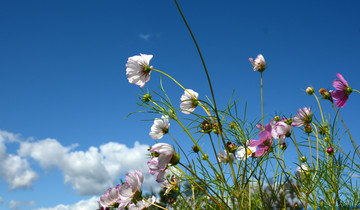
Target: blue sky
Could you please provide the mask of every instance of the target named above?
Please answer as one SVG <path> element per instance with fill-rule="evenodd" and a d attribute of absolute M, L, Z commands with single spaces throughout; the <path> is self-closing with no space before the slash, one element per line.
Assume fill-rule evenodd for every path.
<path fill-rule="evenodd" d="M 135 115 L 124 120 L 126 115 L 137 110 L 136 101 L 141 91 L 139 87 L 128 83 L 125 73 L 125 64 L 128 57 L 141 53 L 154 55 L 151 65 L 172 75 L 186 87 L 196 90 L 204 100 L 210 93 L 200 60 L 190 36 L 173 2 L 161 0 L 147 1 L 142 0 L 106 1 L 0 1 L 0 94 L 2 99 L 0 105 L 0 150 L 6 148 L 3 158 L 13 167 L 7 172 L 9 165 L 3 164 L 0 174 L 0 209 L 15 209 L 50 208 L 61 204 L 70 205 L 99 196 L 96 192 L 107 184 L 104 177 L 109 176 L 109 182 L 116 182 L 121 175 L 132 169 L 133 164 L 143 168 L 144 160 L 140 153 L 155 142 L 148 136 L 152 122 L 139 120 L 159 117 L 154 115 Z M 260 118 L 260 74 L 252 71 L 248 58 L 262 53 L 270 65 L 264 73 L 264 111 L 271 116 L 280 113 L 295 115 L 298 108 L 310 106 L 318 110 L 314 99 L 305 95 L 303 91 L 310 83 L 317 90 L 321 88 L 332 88 L 332 80 L 336 78 L 336 73 L 341 73 L 353 88 L 359 89 L 360 29 L 359 1 L 222 1 L 179 1 L 201 48 L 207 64 L 220 108 L 224 108 L 233 90 L 236 98 L 242 98 L 239 104 L 239 111 L 243 111 L 243 105 L 247 102 L 249 119 Z M 347 124 L 354 129 L 355 117 L 360 115 L 358 107 L 360 96 L 354 92 L 341 114 Z M 183 91 L 163 77 L 166 89 L 176 104 Z M 159 86 L 159 74 L 153 71 L 151 79 L 145 88 L 156 90 Z M 86 179 L 89 175 L 98 186 L 86 189 Z M 119 156 L 118 151 L 128 154 L 138 154 L 136 158 Z M 334 112 L 329 104 L 323 103 L 325 111 Z M 355 138 L 360 136 L 360 131 L 354 130 L 352 134 Z M 24 176 L 21 182 L 14 180 L 14 176 Z M 153 183 L 153 179 L 148 175 L 148 184 Z M 191 146 L 190 142 L 184 141 L 184 145 Z M 101 170 L 85 171 L 90 168 Z"/>

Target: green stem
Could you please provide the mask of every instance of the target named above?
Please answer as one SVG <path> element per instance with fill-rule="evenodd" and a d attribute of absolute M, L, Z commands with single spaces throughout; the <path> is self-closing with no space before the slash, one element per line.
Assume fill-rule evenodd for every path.
<path fill-rule="evenodd" d="M 352 90 L 355 91 L 359 93 L 360 93 L 360 91 L 355 89 Z"/>
<path fill-rule="evenodd" d="M 151 202 L 146 199 L 143 200 L 150 204 L 155 206 L 161 209 L 167 210 L 169 210 L 161 206 Z"/>
<path fill-rule="evenodd" d="M 315 94 L 313 94 L 317 101 L 320 111 L 323 123 L 325 123 L 322 110 L 321 105 L 318 98 Z"/>
<path fill-rule="evenodd" d="M 263 72 L 261 72 L 261 106 L 262 120 L 262 125 L 264 128 L 264 118 L 263 103 Z"/>
<path fill-rule="evenodd" d="M 353 145 L 359 156 L 360 158 L 360 153 L 357 146 L 354 141 L 347 127 L 344 122 L 340 116 L 340 115 L 334 104 L 335 103 L 332 103 L 333 107 L 335 110 L 337 115 L 343 124 L 347 132 L 348 133 Z"/>

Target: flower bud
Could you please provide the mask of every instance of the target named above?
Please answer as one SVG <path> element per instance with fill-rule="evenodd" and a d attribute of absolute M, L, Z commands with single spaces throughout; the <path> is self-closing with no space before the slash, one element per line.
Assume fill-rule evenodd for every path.
<path fill-rule="evenodd" d="M 305 163 L 307 160 L 308 159 L 304 156 L 303 155 L 300 159 L 301 162 Z"/>
<path fill-rule="evenodd" d="M 236 123 L 235 122 L 231 122 L 229 125 L 230 129 L 233 129 L 233 131 L 236 127 Z"/>
<path fill-rule="evenodd" d="M 209 121 L 205 120 L 204 120 L 201 125 L 201 130 L 202 128 L 201 132 L 206 133 L 210 133 L 212 130 L 212 125 Z"/>
<path fill-rule="evenodd" d="M 198 153 L 200 149 L 197 145 L 194 145 L 192 148 L 192 150 L 196 153 Z"/>
<path fill-rule="evenodd" d="M 330 155 L 334 154 L 334 149 L 332 147 L 328 147 L 327 149 L 327 153 Z"/>
<path fill-rule="evenodd" d="M 323 128 L 319 128 L 319 134 L 322 135 L 326 135 L 328 131 L 326 127 L 324 126 Z"/>
<path fill-rule="evenodd" d="M 264 129 L 261 123 L 257 123 L 256 126 L 257 129 L 262 130 Z"/>
<path fill-rule="evenodd" d="M 274 119 L 276 122 L 280 121 L 280 117 L 279 116 L 275 116 Z"/>
<path fill-rule="evenodd" d="M 311 87 L 307 87 L 306 92 L 308 95 L 312 95 L 314 93 L 314 89 Z"/>
<path fill-rule="evenodd" d="M 330 137 L 329 136 L 325 136 L 324 139 L 325 142 L 329 142 L 330 141 Z"/>
<path fill-rule="evenodd" d="M 283 150 L 285 150 L 287 147 L 286 143 L 284 143 L 280 145 L 280 149 Z"/>
<path fill-rule="evenodd" d="M 238 147 L 237 147 L 235 143 L 227 142 L 227 146 L 230 153 L 235 153 Z"/>
<path fill-rule="evenodd" d="M 319 91 L 319 92 L 323 97 L 323 98 L 327 100 L 331 100 L 331 94 L 327 91 L 325 90 L 327 89 L 321 88 Z"/>
<path fill-rule="evenodd" d="M 206 154 L 202 156 L 203 161 L 204 160 L 208 160 L 208 155 Z"/>

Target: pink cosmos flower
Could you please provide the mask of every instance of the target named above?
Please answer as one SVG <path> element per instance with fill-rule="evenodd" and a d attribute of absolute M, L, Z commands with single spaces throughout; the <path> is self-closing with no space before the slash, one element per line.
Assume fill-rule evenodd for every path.
<path fill-rule="evenodd" d="M 121 185 L 119 191 L 119 196 L 120 200 L 119 201 L 119 205 L 118 209 L 124 209 L 130 202 L 133 198 L 138 196 L 138 194 L 142 195 L 141 194 L 140 188 L 142 184 L 144 179 L 143 175 L 140 170 L 135 170 L 135 173 L 128 173 L 126 176 L 126 182 Z"/>
<path fill-rule="evenodd" d="M 161 139 L 164 135 L 164 134 L 168 133 L 169 128 L 170 124 L 169 120 L 169 116 L 163 114 L 162 119 L 157 118 L 154 120 L 154 124 L 152 125 L 151 130 L 149 134 L 152 139 Z"/>
<path fill-rule="evenodd" d="M 152 154 L 151 161 L 150 159 L 147 164 L 149 168 L 149 173 L 153 175 L 158 174 L 156 181 L 160 183 L 164 181 L 164 176 L 168 169 L 168 165 L 175 154 L 175 150 L 174 149 L 171 145 L 164 143 L 158 143 L 154 145 L 149 149 Z"/>
<path fill-rule="evenodd" d="M 249 147 L 256 147 L 258 148 L 254 154 L 255 157 L 259 157 L 267 153 L 270 148 L 272 145 L 273 136 L 272 135 L 272 127 L 269 122 L 268 124 L 265 125 L 265 129 L 260 132 L 259 135 L 259 140 L 249 140 L 250 142 Z"/>
<path fill-rule="evenodd" d="M 126 68 L 126 73 L 129 83 L 138 85 L 142 88 L 144 87 L 146 83 L 150 80 L 150 74 L 153 67 L 149 65 L 151 59 L 152 59 L 153 55 L 140 54 L 132 57 L 129 57 L 126 65 L 127 69 Z"/>
<path fill-rule="evenodd" d="M 312 122 L 312 113 L 310 108 L 304 107 L 303 109 L 299 109 L 298 112 L 298 113 L 294 118 L 292 124 L 292 126 L 296 127 L 300 127 L 304 125 L 308 124 Z"/>
<path fill-rule="evenodd" d="M 266 63 L 264 58 L 262 54 L 260 54 L 256 57 L 255 62 L 251 56 L 249 59 L 249 60 L 253 66 L 253 70 L 256 71 L 262 72 L 264 71 L 266 67 Z"/>
<path fill-rule="evenodd" d="M 180 108 L 184 114 L 189 114 L 194 111 L 198 104 L 198 100 L 197 99 L 199 95 L 199 94 L 191 89 L 186 89 L 180 99 L 181 101 Z"/>
<path fill-rule="evenodd" d="M 178 185 L 181 181 L 181 179 L 177 176 L 174 174 L 172 175 L 170 180 L 165 180 L 161 186 L 161 188 L 162 188 L 166 189 L 164 195 L 166 195 L 172 190 L 178 188 Z"/>
<path fill-rule="evenodd" d="M 279 144 L 281 145 L 285 143 L 285 138 L 289 136 L 290 134 L 291 126 L 285 123 L 284 120 L 280 120 L 282 121 L 277 122 L 272 129 L 272 135 L 274 139 L 279 139 Z"/>
<path fill-rule="evenodd" d="M 119 203 L 120 198 L 119 197 L 119 191 L 120 185 L 117 185 L 117 186 L 113 188 L 109 188 L 100 198 L 99 204 L 103 207 L 105 208 L 108 207 L 112 207 Z"/>
<path fill-rule="evenodd" d="M 338 73 L 336 74 L 339 79 L 335 79 L 333 82 L 333 86 L 338 90 L 332 92 L 331 94 L 332 98 L 336 100 L 335 105 L 338 107 L 344 107 L 347 101 L 350 94 L 351 94 L 352 90 L 349 86 L 347 82 L 341 74 Z"/>

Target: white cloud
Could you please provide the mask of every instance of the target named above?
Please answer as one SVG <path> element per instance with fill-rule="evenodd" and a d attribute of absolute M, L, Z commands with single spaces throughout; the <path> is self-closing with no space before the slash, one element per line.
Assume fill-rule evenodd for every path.
<path fill-rule="evenodd" d="M 148 173 L 147 163 L 148 159 L 146 156 L 149 146 L 135 142 L 134 147 L 130 148 L 123 144 L 112 142 L 104 144 L 99 147 L 91 147 L 86 151 L 73 151 L 74 146 L 68 147 L 64 147 L 56 139 L 46 139 L 41 141 L 29 142 L 21 142 L 18 152 L 20 156 L 29 156 L 38 162 L 43 169 L 48 170 L 55 167 L 60 169 L 63 174 L 65 183 L 70 183 L 73 189 L 78 191 L 79 195 L 100 195 L 104 193 L 108 187 L 112 187 L 119 183 L 119 177 L 137 168 L 143 172 L 145 177 L 143 187 L 147 190 L 159 191 L 160 185 L 155 182 L 155 177 Z"/>
<path fill-rule="evenodd" d="M 47 208 L 43 208 L 35 209 L 36 210 L 93 210 L 98 209 L 99 206 L 97 201 L 99 201 L 99 197 L 95 197 L 95 196 L 87 200 L 81 200 L 75 204 L 69 205 L 65 205 L 61 204 L 54 207 Z"/>
<path fill-rule="evenodd" d="M 16 210 L 21 209 L 17 206 L 21 206 L 23 205 L 28 206 L 32 206 L 36 205 L 36 202 L 34 201 L 17 201 L 11 200 L 9 203 L 9 208 L 13 210 Z"/>
<path fill-rule="evenodd" d="M 34 181 L 38 179 L 39 177 L 37 173 L 31 169 L 29 164 L 27 160 L 16 155 L 6 153 L 6 148 L 5 143 L 10 142 L 19 142 L 17 135 L 4 131 L 0 131 L 0 175 L 9 185 L 9 189 L 28 188 L 32 187 Z"/>
<path fill-rule="evenodd" d="M 139 38 L 140 38 L 147 41 L 147 39 L 148 41 L 151 36 L 151 34 L 146 34 L 141 33 L 139 34 Z"/>

